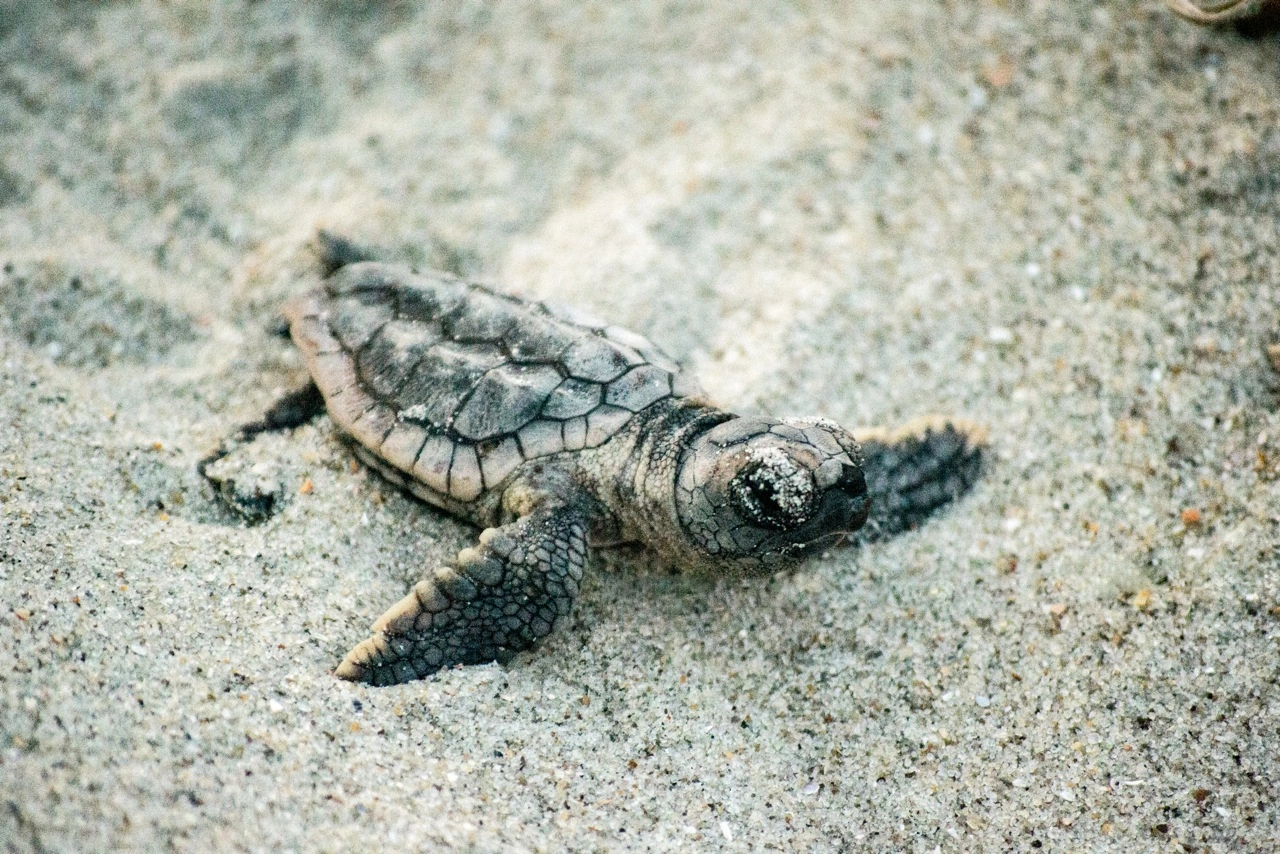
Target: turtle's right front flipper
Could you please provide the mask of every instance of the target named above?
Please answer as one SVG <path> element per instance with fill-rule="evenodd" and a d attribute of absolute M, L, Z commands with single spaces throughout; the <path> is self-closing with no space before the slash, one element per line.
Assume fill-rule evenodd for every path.
<path fill-rule="evenodd" d="M 874 541 L 917 526 L 938 509 L 969 491 L 979 478 L 987 437 L 986 430 L 964 422 L 930 418 L 911 422 L 892 432 L 872 430 L 855 433 L 862 450 L 862 467 L 867 483 L 871 509 L 867 524 L 853 537 L 859 541 Z"/>
<path fill-rule="evenodd" d="M 419 679 L 455 664 L 475 664 L 505 660 L 545 638 L 570 611 L 586 566 L 587 522 L 585 513 L 560 505 L 544 505 L 515 523 L 481 532 L 479 546 L 460 551 L 453 565 L 436 570 L 375 622 L 372 636 L 352 649 L 334 672 L 340 678 L 383 686 Z"/>

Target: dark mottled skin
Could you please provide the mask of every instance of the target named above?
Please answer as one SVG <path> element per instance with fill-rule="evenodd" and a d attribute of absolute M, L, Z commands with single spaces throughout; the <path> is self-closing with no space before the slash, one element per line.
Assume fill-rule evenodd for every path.
<path fill-rule="evenodd" d="M 937 421 L 896 435 L 870 433 L 863 447 L 850 432 L 827 420 L 739 417 L 712 407 L 676 364 L 645 338 L 567 308 L 517 299 L 447 275 L 365 261 L 347 244 L 329 240 L 328 279 L 285 307 L 292 334 L 334 421 L 354 438 L 358 455 L 388 478 L 423 499 L 484 528 L 476 546 L 462 551 L 452 565 L 434 570 L 375 623 L 372 636 L 354 648 L 336 670 L 339 677 L 385 685 L 416 679 L 452 665 L 502 660 L 539 642 L 569 613 L 586 567 L 589 548 L 641 541 L 677 565 L 713 571 L 773 571 L 848 537 L 870 518 L 869 537 L 902 531 L 967 490 L 977 478 L 982 438 L 970 428 Z"/>

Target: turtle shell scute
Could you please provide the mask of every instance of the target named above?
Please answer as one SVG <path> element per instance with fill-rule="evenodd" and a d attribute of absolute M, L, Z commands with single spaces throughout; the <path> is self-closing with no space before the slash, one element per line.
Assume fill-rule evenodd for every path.
<path fill-rule="evenodd" d="M 563 379 L 555 368 L 545 365 L 523 365 L 507 363 L 490 370 L 477 382 L 466 401 L 453 418 L 452 429 L 463 438 L 480 441 L 513 434 L 540 414 L 548 398 Z"/>

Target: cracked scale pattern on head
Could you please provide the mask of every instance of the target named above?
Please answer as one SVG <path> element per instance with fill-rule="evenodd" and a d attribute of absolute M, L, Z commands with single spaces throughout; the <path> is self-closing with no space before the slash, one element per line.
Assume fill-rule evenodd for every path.
<path fill-rule="evenodd" d="M 688 463 L 680 468 L 676 492 L 676 504 L 681 522 L 696 546 L 708 553 L 758 569 L 773 570 L 827 545 L 863 525 L 869 510 L 861 452 L 852 434 L 833 422 L 823 419 L 777 421 L 765 418 L 735 418 L 711 429 L 693 441 Z"/>
<path fill-rule="evenodd" d="M 382 685 L 417 679 L 449 666 L 506 659 L 547 636 L 569 612 L 586 567 L 588 546 L 640 541 L 679 566 L 713 570 L 775 570 L 834 543 L 862 526 L 871 510 L 863 457 L 854 435 L 830 420 L 738 417 L 710 406 L 680 367 L 642 336 L 558 304 L 529 302 L 439 273 L 418 273 L 402 266 L 363 261 L 339 267 L 322 285 L 286 306 L 292 332 L 334 422 L 355 439 L 358 457 L 416 496 L 485 527 L 477 547 L 464 549 L 450 565 L 436 569 L 374 624 L 371 636 L 348 653 L 335 675 Z M 897 517 L 914 519 L 968 488 L 977 474 L 978 443 L 954 429 L 949 443 L 907 437 L 874 446 L 892 471 L 877 473 L 875 483 L 911 493 L 886 497 Z"/>

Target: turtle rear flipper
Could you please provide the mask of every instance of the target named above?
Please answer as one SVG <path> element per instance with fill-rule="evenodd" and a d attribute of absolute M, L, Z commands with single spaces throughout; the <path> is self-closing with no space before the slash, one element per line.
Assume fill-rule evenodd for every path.
<path fill-rule="evenodd" d="M 377 253 L 372 249 L 343 236 L 322 229 L 317 233 L 316 247 L 320 260 L 323 274 L 326 278 L 345 266 L 360 262 L 376 260 Z"/>
<path fill-rule="evenodd" d="M 507 660 L 546 637 L 573 606 L 586 566 L 587 514 L 563 505 L 544 505 L 515 523 L 481 532 L 478 547 L 463 549 L 452 566 L 438 568 L 373 624 L 373 635 L 352 649 L 334 672 L 340 678 L 382 686 L 412 681 L 457 664 L 476 664 Z"/>
<path fill-rule="evenodd" d="M 208 479 L 207 468 L 227 455 L 235 445 L 248 442 L 261 433 L 293 429 L 313 420 L 324 412 L 324 400 L 315 382 L 308 382 L 305 386 L 286 393 L 273 404 L 259 420 L 245 424 L 238 428 L 229 440 L 224 440 L 215 451 L 200 460 L 197 464 L 197 471 Z"/>
<path fill-rule="evenodd" d="M 282 485 L 278 478 L 262 474 L 252 462 L 231 459 L 261 434 L 288 430 L 304 425 L 324 412 L 324 401 L 316 385 L 311 381 L 303 387 L 288 393 L 275 402 L 259 420 L 242 425 L 235 433 L 221 441 L 215 450 L 197 462 L 196 470 L 213 488 L 216 495 L 229 507 L 251 523 L 262 522 L 279 510 Z"/>
<path fill-rule="evenodd" d="M 873 430 L 856 433 L 862 452 L 862 465 L 871 501 L 871 511 L 867 523 L 854 537 L 860 541 L 874 541 L 918 526 L 937 510 L 969 491 L 979 478 L 987 437 L 986 430 L 962 421 L 931 418 L 913 421 L 892 432 Z"/>

